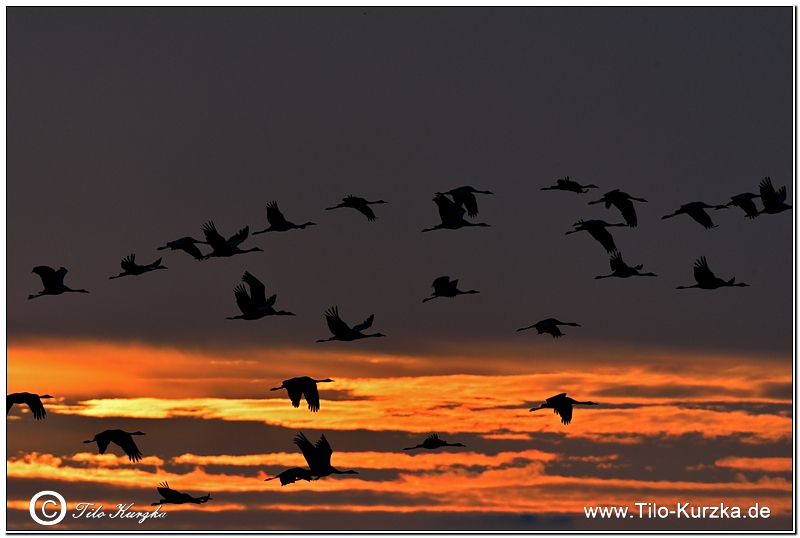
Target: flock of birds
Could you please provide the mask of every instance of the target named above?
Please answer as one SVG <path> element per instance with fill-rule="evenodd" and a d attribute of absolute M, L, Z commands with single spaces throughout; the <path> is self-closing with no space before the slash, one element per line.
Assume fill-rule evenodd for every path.
<path fill-rule="evenodd" d="M 639 225 L 633 201 L 648 202 L 643 198 L 636 198 L 615 188 L 588 205 L 603 203 L 608 210 L 612 205 L 619 210 L 625 223 L 611 223 L 601 220 L 579 220 L 566 235 L 585 230 L 609 252 L 612 273 L 594 278 L 645 276 L 654 277 L 653 273 L 641 273 L 642 265 L 627 266 L 607 228 Z M 764 214 L 777 214 L 792 208 L 786 204 L 786 187 L 775 190 L 767 177 L 759 183 L 760 194 L 746 192 L 732 197 L 728 204 L 710 205 L 698 201 L 685 204 L 662 220 L 685 213 L 707 229 L 716 227 L 705 209 L 721 210 L 733 206 L 741 208 L 750 220 Z M 206 260 L 213 257 L 226 257 L 263 250 L 257 247 L 244 250 L 239 247 L 249 236 L 248 225 L 226 240 L 217 230 L 212 221 L 202 226 L 206 241 L 185 237 L 167 243 L 158 249 L 182 250 L 197 260 Z M 331 465 L 332 447 L 324 435 L 313 445 L 301 431 L 293 440 L 305 458 L 308 468 L 294 467 L 265 480 L 279 479 L 282 486 L 301 480 L 312 481 L 334 474 L 359 474 L 354 470 L 340 471 Z M 491 226 L 465 220 L 464 215 L 475 218 L 479 212 L 475 194 L 494 194 L 464 186 L 444 192 L 437 192 L 433 200 L 437 205 L 441 223 L 421 231 Z M 291 311 L 275 310 L 276 294 L 267 298 L 265 285 L 249 272 L 244 272 L 242 283 L 234 288 L 235 299 L 241 314 L 226 319 L 258 320 L 266 316 L 295 316 Z M 298 408 L 303 397 L 312 413 L 320 410 L 320 399 L 317 384 L 334 382 L 331 378 L 318 380 L 304 376 L 285 380 L 271 391 L 285 389 L 294 408 Z M 325 311 L 327 325 L 333 336 L 316 342 L 339 341 L 348 342 L 365 338 L 386 336 L 380 333 L 367 334 L 363 332 L 373 325 L 374 315 L 352 327 L 340 318 L 337 305 Z M 140 461 L 142 456 L 132 437 L 146 434 L 115 429 L 103 431 L 83 443 L 97 443 L 101 455 L 111 443 L 118 445 L 133 463 Z M 47 266 L 37 266 L 32 270 L 41 278 L 44 289 L 28 299 L 68 292 L 89 293 L 84 289 L 71 289 L 63 283 L 68 270 L 62 267 L 57 271 Z M 703 255 L 693 264 L 696 284 L 677 288 L 715 289 L 727 286 L 748 286 L 742 283 L 715 277 Z M 577 401 L 562 393 L 546 399 L 545 403 L 529 410 L 552 409 L 565 426 L 571 423 L 574 405 L 598 405 L 590 401 Z M 268 228 L 252 233 L 281 232 L 314 226 L 313 221 L 298 225 L 287 220 L 273 200 L 267 206 Z M 41 400 L 54 397 L 23 392 L 7 395 L 7 414 L 14 404 L 27 405 L 36 420 L 45 419 L 46 412 Z M 438 298 L 480 293 L 476 290 L 461 291 L 449 276 L 441 276 L 432 281 L 433 292 L 422 303 Z M 154 504 L 206 503 L 212 496 L 195 497 L 172 490 L 165 481 L 157 489 L 163 499 Z M 383 200 L 371 201 L 350 195 L 342 199 L 342 203 L 325 209 L 351 208 L 361 212 L 370 222 L 378 219 L 369 205 L 388 203 Z M 147 265 L 137 265 L 132 253 L 121 261 L 123 272 L 109 279 L 140 275 L 165 268 L 159 259 Z M 539 334 L 550 334 L 554 339 L 563 336 L 558 326 L 581 327 L 577 323 L 548 318 L 516 331 L 535 328 Z M 567 176 L 540 190 L 559 190 L 582 194 L 598 186 L 577 184 Z M 435 450 L 444 447 L 466 447 L 460 443 L 447 443 L 434 433 L 417 445 L 402 450 L 428 449 Z M 213 251 L 203 254 L 198 247 L 199 243 L 209 245 Z M 760 197 L 764 209 L 758 210 L 754 202 Z"/>

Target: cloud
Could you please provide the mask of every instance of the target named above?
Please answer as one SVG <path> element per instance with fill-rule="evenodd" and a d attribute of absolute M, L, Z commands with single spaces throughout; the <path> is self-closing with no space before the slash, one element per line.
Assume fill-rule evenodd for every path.
<path fill-rule="evenodd" d="M 737 457 L 732 456 L 725 458 L 714 461 L 715 466 L 735 469 L 755 471 L 782 472 L 788 472 L 792 471 L 792 458 L 769 457 L 767 458 L 757 458 Z"/>

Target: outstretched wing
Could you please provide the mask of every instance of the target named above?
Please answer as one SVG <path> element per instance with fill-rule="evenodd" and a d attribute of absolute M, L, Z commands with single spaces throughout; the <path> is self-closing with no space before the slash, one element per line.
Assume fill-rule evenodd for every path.
<path fill-rule="evenodd" d="M 294 383 L 287 386 L 287 382 L 284 382 L 284 386 L 286 387 L 288 395 L 292 403 L 293 407 L 298 408 L 300 403 L 301 398 L 303 393 L 302 387 Z"/>
<path fill-rule="evenodd" d="M 329 443 L 323 433 L 320 438 L 317 442 L 315 446 L 317 455 L 323 467 L 329 467 L 332 453 L 332 449 Z"/>
<path fill-rule="evenodd" d="M 355 332 L 359 332 L 368 328 L 371 327 L 372 324 L 374 320 L 374 314 L 371 314 L 365 321 L 358 325 L 354 326 L 352 330 Z"/>
<path fill-rule="evenodd" d="M 236 247 L 240 244 L 245 240 L 246 240 L 249 235 L 249 226 L 245 226 L 245 227 L 235 234 L 228 239 L 227 243 L 232 247 Z"/>
<path fill-rule="evenodd" d="M 114 441 L 118 444 L 129 457 L 130 461 L 137 462 L 142 458 L 142 453 L 141 453 L 130 435 L 126 435 L 121 438 Z"/>
<path fill-rule="evenodd" d="M 135 261 L 135 254 L 131 254 L 123 259 L 121 263 L 122 270 L 129 271 L 134 270 L 138 267 Z"/>
<path fill-rule="evenodd" d="M 281 227 L 286 225 L 287 223 L 284 216 L 278 208 L 276 200 L 267 204 L 267 217 L 268 221 L 272 227 Z"/>
<path fill-rule="evenodd" d="M 621 213 L 628 226 L 632 227 L 636 227 L 638 223 L 636 213 L 633 204 L 631 200 L 627 198 L 617 198 L 614 203 Z"/>
<path fill-rule="evenodd" d="M 365 203 L 360 203 L 352 207 L 357 210 L 363 214 L 368 218 L 368 221 L 375 221 L 377 217 L 375 215 L 372 209 Z"/>
<path fill-rule="evenodd" d="M 612 253 L 618 250 L 615 245 L 613 238 L 609 231 L 604 227 L 591 227 L 587 229 L 592 236 L 603 246 L 608 253 Z"/>
<path fill-rule="evenodd" d="M 63 278 L 67 271 L 67 270 L 62 267 L 58 272 L 48 266 L 36 266 L 33 270 L 41 279 L 45 288 L 49 288 L 56 287 L 63 283 Z"/>
<path fill-rule="evenodd" d="M 624 270 L 628 268 L 627 264 L 624 262 L 619 252 L 615 252 L 612 256 L 610 260 L 610 264 L 612 271 L 619 271 Z"/>
<path fill-rule="evenodd" d="M 219 234 L 214 225 L 213 221 L 209 221 L 209 222 L 203 225 L 203 229 L 206 239 L 209 245 L 215 250 L 225 249 L 228 245 L 224 238 Z"/>
<path fill-rule="evenodd" d="M 771 202 L 777 201 L 777 195 L 771 182 L 771 177 L 765 177 L 765 179 L 761 181 L 759 185 L 760 191 L 760 196 L 765 204 L 768 199 Z"/>
<path fill-rule="evenodd" d="M 351 332 L 350 327 L 339 317 L 338 308 L 339 307 L 335 306 L 326 311 L 326 319 L 330 332 L 336 336 L 345 335 Z"/>
<path fill-rule="evenodd" d="M 242 281 L 248 284 L 250 288 L 251 299 L 253 307 L 258 307 L 267 305 L 267 302 L 265 294 L 265 286 L 254 276 L 246 271 L 242 277 Z"/>
<path fill-rule="evenodd" d="M 554 408 L 554 412 L 560 416 L 563 424 L 566 425 L 570 424 L 571 420 L 572 420 L 573 408 L 572 404 L 568 402 L 561 402 Z"/>
<path fill-rule="evenodd" d="M 454 196 L 454 201 L 457 203 L 463 203 L 467 211 L 467 213 L 470 217 L 474 217 L 478 215 L 477 200 L 472 192 L 461 192 Z"/>
<path fill-rule="evenodd" d="M 705 211 L 702 207 L 695 207 L 689 211 L 688 210 L 688 214 L 705 228 L 710 229 L 715 227 L 711 218 Z"/>
<path fill-rule="evenodd" d="M 45 409 L 41 401 L 38 396 L 32 395 L 25 400 L 34 417 L 38 420 L 44 419 L 46 415 Z"/>
<path fill-rule="evenodd" d="M 702 284 L 706 282 L 712 281 L 716 278 L 712 271 L 709 268 L 705 256 L 703 256 L 695 262 L 693 270 L 694 277 L 698 284 Z"/>
<path fill-rule="evenodd" d="M 234 291 L 237 305 L 244 315 L 251 312 L 255 309 L 253 302 L 247 292 L 244 286 L 240 284 L 235 287 L 233 291 Z"/>
<path fill-rule="evenodd" d="M 178 491 L 174 490 L 169 487 L 168 482 L 162 482 L 157 489 L 157 490 L 162 497 L 167 501 L 171 501 L 175 499 L 175 498 L 181 494 Z"/>
<path fill-rule="evenodd" d="M 443 223 L 461 220 L 460 219 L 459 212 L 460 206 L 442 194 L 436 194 L 433 200 L 437 205 L 440 217 Z"/>
<path fill-rule="evenodd" d="M 104 454 L 107 449 L 110 442 L 110 438 L 107 436 L 103 436 L 99 439 L 96 439 L 98 445 L 98 449 L 100 454 Z"/>
<path fill-rule="evenodd" d="M 437 278 L 433 281 L 432 285 L 435 294 L 440 295 L 447 293 L 450 288 L 450 281 L 449 276 L 443 276 Z"/>
<path fill-rule="evenodd" d="M 317 449 L 305 436 L 301 431 L 293 441 L 301 450 L 311 470 L 322 467 L 324 462 L 317 453 Z M 328 457 L 328 463 L 329 461 L 329 455 Z"/>
<path fill-rule="evenodd" d="M 308 405 L 308 409 L 313 412 L 319 411 L 320 407 L 319 394 L 318 389 L 316 383 L 311 382 L 307 385 L 304 390 L 305 398 Z"/>

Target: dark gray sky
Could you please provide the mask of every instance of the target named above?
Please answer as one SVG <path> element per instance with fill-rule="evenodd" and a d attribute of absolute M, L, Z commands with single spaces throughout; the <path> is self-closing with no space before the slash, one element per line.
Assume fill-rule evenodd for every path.
<path fill-rule="evenodd" d="M 375 313 L 374 329 L 390 336 L 357 343 L 358 349 L 392 353 L 429 353 L 486 343 L 554 353 L 563 343 L 792 356 L 792 211 L 748 220 L 738 208 L 711 212 L 718 228 L 706 230 L 686 216 L 660 220 L 686 202 L 725 203 L 738 192 L 756 192 L 765 175 L 793 198 L 793 8 L 620 8 L 416 9 L 359 7 L 338 9 L 7 9 L 7 327 L 9 339 L 50 336 L 205 346 L 315 346 L 314 340 L 329 337 L 323 311 L 334 304 L 352 325 Z M 241 247 L 260 246 L 265 252 L 198 262 L 183 253 L 155 250 L 166 242 L 187 235 L 202 238 L 201 224 L 212 219 L 225 237 L 248 225 L 251 231 L 267 228 L 265 204 L 274 199 L 291 222 L 315 221 L 317 227 L 251 237 Z M 616 209 L 586 204 L 615 187 L 649 201 L 637 204 L 639 227 L 611 229 L 626 262 L 659 274 L 654 279 L 593 280 L 609 271 L 607 254 L 586 232 L 565 236 L 579 218 L 622 222 Z M 419 233 L 440 222 L 432 194 L 463 185 L 495 192 L 479 198 L 478 218 L 492 227 Z M 269 318 L 253 322 L 224 320 L 238 313 L 232 291 L 246 269 L 257 276 L 295 318 Z M 92 292 L 26 301 L 42 284 L 31 269 L 38 265 L 69 268 L 66 285 Z M 750 283 L 751 288 L 677 291 L 676 286 L 693 284 L 692 263 L 703 254 L 718 277 Z M 514 331 L 549 316 L 582 324 L 558 340 Z M 421 303 L 441 274 L 460 279 L 460 289 L 479 289 L 481 294 Z M 132 252 L 144 264 L 163 256 L 167 271 L 115 280 L 121 259 Z M 375 223 L 352 210 L 323 211 L 348 194 L 390 202 L 376 207 Z M 601 187 L 583 195 L 539 189 L 564 176 Z"/>

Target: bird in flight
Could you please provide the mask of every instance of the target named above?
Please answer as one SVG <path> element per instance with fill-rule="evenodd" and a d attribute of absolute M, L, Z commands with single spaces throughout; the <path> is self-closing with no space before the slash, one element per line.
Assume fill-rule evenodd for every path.
<path fill-rule="evenodd" d="M 673 213 L 662 217 L 662 220 L 681 214 L 686 214 L 688 215 L 707 229 L 710 229 L 718 226 L 713 223 L 710 217 L 705 211 L 705 209 L 721 209 L 727 207 L 724 205 L 709 205 L 702 202 L 692 202 L 690 203 L 681 205 L 680 208 Z"/>
<path fill-rule="evenodd" d="M 167 243 L 165 246 L 159 247 L 156 250 L 162 250 L 169 248 L 172 250 L 182 250 L 196 259 L 201 261 L 205 259 L 205 255 L 199 250 L 196 244 L 208 244 L 208 241 L 200 241 L 188 236 Z"/>
<path fill-rule="evenodd" d="M 423 229 L 422 232 L 426 232 L 441 229 L 456 229 L 473 226 L 482 227 L 488 227 L 491 225 L 484 223 L 472 223 L 464 220 L 463 216 L 466 212 L 466 210 L 442 194 L 436 194 L 433 200 L 437 205 L 441 221 L 441 224 L 435 226 L 427 229 Z"/>
<path fill-rule="evenodd" d="M 589 205 L 601 203 L 605 203 L 606 209 L 610 208 L 612 204 L 619 209 L 628 226 L 632 227 L 636 227 L 638 223 L 637 216 L 632 201 L 648 202 L 646 199 L 633 197 L 628 194 L 617 189 L 605 193 L 599 200 L 588 202 Z"/>
<path fill-rule="evenodd" d="M 35 419 L 40 420 L 45 418 L 46 412 L 41 400 L 42 399 L 51 399 L 54 397 L 47 394 L 43 395 L 34 394 L 26 392 L 7 394 L 7 415 L 14 404 L 24 404 L 28 406 Z"/>
<path fill-rule="evenodd" d="M 452 444 L 440 439 L 436 433 L 434 433 L 425 439 L 424 442 L 413 447 L 404 448 L 403 450 L 411 450 L 421 448 L 432 450 L 437 449 L 441 447 L 447 446 L 460 447 L 466 447 L 462 443 L 458 443 Z"/>
<path fill-rule="evenodd" d="M 593 184 L 585 185 L 581 185 L 576 182 L 569 179 L 569 175 L 562 179 L 556 179 L 556 185 L 542 188 L 539 190 L 562 190 L 581 194 L 583 193 L 587 193 L 589 188 L 599 188 Z"/>
<path fill-rule="evenodd" d="M 246 271 L 241 280 L 250 286 L 250 296 L 242 283 L 234 288 L 237 305 L 243 314 L 225 319 L 233 319 L 256 320 L 269 315 L 283 315 L 294 316 L 294 313 L 281 310 L 276 312 L 273 307 L 275 303 L 277 295 L 273 294 L 268 300 L 265 295 L 265 286 L 253 275 Z"/>
<path fill-rule="evenodd" d="M 193 497 L 187 494 L 179 492 L 170 488 L 166 481 L 159 484 L 157 490 L 163 498 L 159 501 L 151 504 L 151 506 L 166 504 L 184 504 L 189 503 L 202 504 L 208 502 L 211 498 L 210 493 L 200 497 Z"/>
<path fill-rule="evenodd" d="M 596 276 L 595 279 L 599 279 L 612 277 L 627 278 L 633 276 L 658 276 L 652 272 L 644 273 L 640 273 L 639 270 L 641 270 L 643 266 L 642 264 L 632 267 L 628 266 L 622 259 L 621 253 L 617 252 L 610 257 L 610 264 L 612 271 L 612 273 L 608 275 Z"/>
<path fill-rule="evenodd" d="M 281 485 L 284 486 L 295 482 L 298 480 L 303 480 L 310 481 L 314 478 L 309 469 L 296 467 L 288 469 L 273 477 L 264 480 L 268 481 L 276 479 L 280 479 Z"/>
<path fill-rule="evenodd" d="M 753 219 L 757 217 L 760 214 L 753 201 L 754 198 L 759 198 L 758 194 L 746 192 L 731 197 L 731 201 L 721 207 L 717 207 L 716 210 L 727 208 L 731 206 L 740 207 L 745 213 L 746 217 Z"/>
<path fill-rule="evenodd" d="M 95 435 L 93 439 L 82 442 L 85 444 L 88 443 L 97 442 L 100 454 L 104 454 L 110 442 L 112 442 L 120 446 L 132 462 L 136 462 L 142 459 L 142 455 L 132 438 L 133 435 L 146 435 L 141 431 L 133 432 L 127 432 L 117 429 L 112 430 L 107 430 Z"/>
<path fill-rule="evenodd" d="M 382 200 L 374 201 L 368 201 L 362 198 L 349 195 L 341 200 L 343 202 L 336 206 L 326 208 L 326 210 L 331 210 L 344 207 L 353 208 L 365 215 L 369 221 L 373 221 L 377 218 L 371 208 L 367 206 L 374 204 L 384 204 L 389 203 Z"/>
<path fill-rule="evenodd" d="M 161 264 L 162 259 L 160 258 L 148 265 L 137 265 L 135 262 L 135 254 L 131 254 L 122 260 L 121 265 L 124 271 L 118 275 L 109 277 L 109 279 L 114 279 L 130 275 L 137 276 L 158 269 L 168 269 Z"/>
<path fill-rule="evenodd" d="M 423 303 L 438 297 L 447 297 L 451 298 L 461 294 L 474 294 L 479 292 L 475 290 L 463 291 L 457 289 L 458 279 L 450 281 L 449 276 L 444 276 L 434 279 L 432 286 L 434 289 L 430 297 L 423 299 Z"/>
<path fill-rule="evenodd" d="M 338 308 L 339 307 L 335 306 L 326 311 L 326 319 L 329 329 L 334 336 L 330 338 L 326 339 L 317 340 L 318 343 L 334 340 L 343 341 L 351 341 L 371 337 L 385 337 L 386 335 L 380 333 L 368 334 L 364 334 L 360 332 L 371 327 L 374 319 L 374 314 L 370 315 L 363 323 L 351 327 L 339 317 Z"/>
<path fill-rule="evenodd" d="M 255 247 L 245 250 L 241 250 L 238 246 L 249 236 L 249 226 L 246 226 L 227 240 L 224 239 L 217 231 L 213 222 L 211 221 L 203 225 L 203 230 L 208 243 L 214 250 L 203 258 L 206 259 L 213 257 L 228 257 L 239 254 L 256 251 L 262 251 L 262 249 Z"/>
<path fill-rule="evenodd" d="M 728 282 L 715 276 L 713 272 L 709 269 L 705 256 L 703 256 L 694 262 L 693 273 L 697 284 L 690 286 L 679 286 L 675 289 L 687 289 L 691 288 L 710 289 L 716 289 L 722 287 L 745 287 L 750 285 L 743 283 L 734 283 L 736 278 L 731 278 Z"/>
<path fill-rule="evenodd" d="M 477 201 L 474 194 L 494 194 L 490 191 L 483 191 L 477 190 L 470 186 L 463 186 L 444 192 L 437 192 L 436 195 L 448 195 L 452 196 L 454 203 L 459 206 L 463 206 L 466 208 L 468 216 L 473 218 L 478 215 Z"/>
<path fill-rule="evenodd" d="M 28 300 L 33 299 L 45 295 L 58 295 L 67 292 L 90 293 L 84 289 L 72 289 L 64 285 L 63 280 L 68 271 L 63 266 L 57 271 L 47 266 L 37 266 L 31 271 L 40 276 L 44 286 L 44 290 L 35 295 L 29 295 Z"/>
<path fill-rule="evenodd" d="M 534 411 L 545 408 L 550 408 L 554 410 L 554 413 L 561 417 L 561 421 L 565 426 L 571 423 L 573 411 L 573 405 L 598 405 L 597 403 L 589 401 L 583 402 L 578 401 L 566 396 L 566 393 L 562 393 L 546 399 L 546 403 L 542 404 L 538 407 L 530 409 L 530 411 Z"/>
<path fill-rule="evenodd" d="M 309 466 L 310 474 L 316 477 L 314 480 L 334 474 L 359 474 L 354 470 L 340 471 L 332 466 L 330 462 L 333 451 L 329 443 L 323 433 L 317 443 L 313 446 L 301 431 L 293 442 L 300 448 Z"/>
<path fill-rule="evenodd" d="M 282 232 L 294 229 L 303 229 L 308 226 L 317 225 L 312 222 L 307 222 L 301 225 L 298 225 L 291 222 L 287 221 L 282 213 L 278 208 L 276 201 L 272 201 L 267 204 L 267 219 L 270 225 L 269 228 L 259 231 L 253 232 L 253 235 L 274 231 L 278 232 Z"/>
<path fill-rule="evenodd" d="M 285 388 L 292 403 L 293 407 L 298 408 L 302 397 L 304 396 L 308 405 L 308 409 L 313 412 L 319 411 L 320 405 L 319 394 L 317 388 L 317 383 L 335 382 L 331 379 L 316 380 L 304 375 L 303 377 L 297 377 L 283 381 L 281 386 L 269 389 L 271 392 Z"/>
<path fill-rule="evenodd" d="M 623 227 L 627 225 L 621 223 L 615 224 L 610 224 L 602 220 L 591 219 L 586 221 L 581 220 L 573 224 L 575 229 L 564 233 L 567 235 L 581 231 L 588 231 L 592 237 L 598 241 L 605 249 L 609 254 L 617 251 L 613 238 L 606 227 Z"/>
<path fill-rule="evenodd" d="M 760 213 L 776 214 L 786 210 L 791 209 L 791 207 L 785 203 L 786 195 L 786 187 L 783 186 L 776 192 L 772 185 L 770 177 L 766 177 L 759 185 L 760 189 L 760 195 L 764 208 Z"/>
<path fill-rule="evenodd" d="M 562 322 L 554 318 L 547 318 L 527 327 L 517 329 L 517 332 L 533 328 L 537 328 L 537 334 L 541 334 L 546 333 L 552 335 L 553 338 L 558 338 L 564 335 L 559 329 L 557 325 L 573 326 L 580 327 L 579 324 L 572 322 Z"/>

